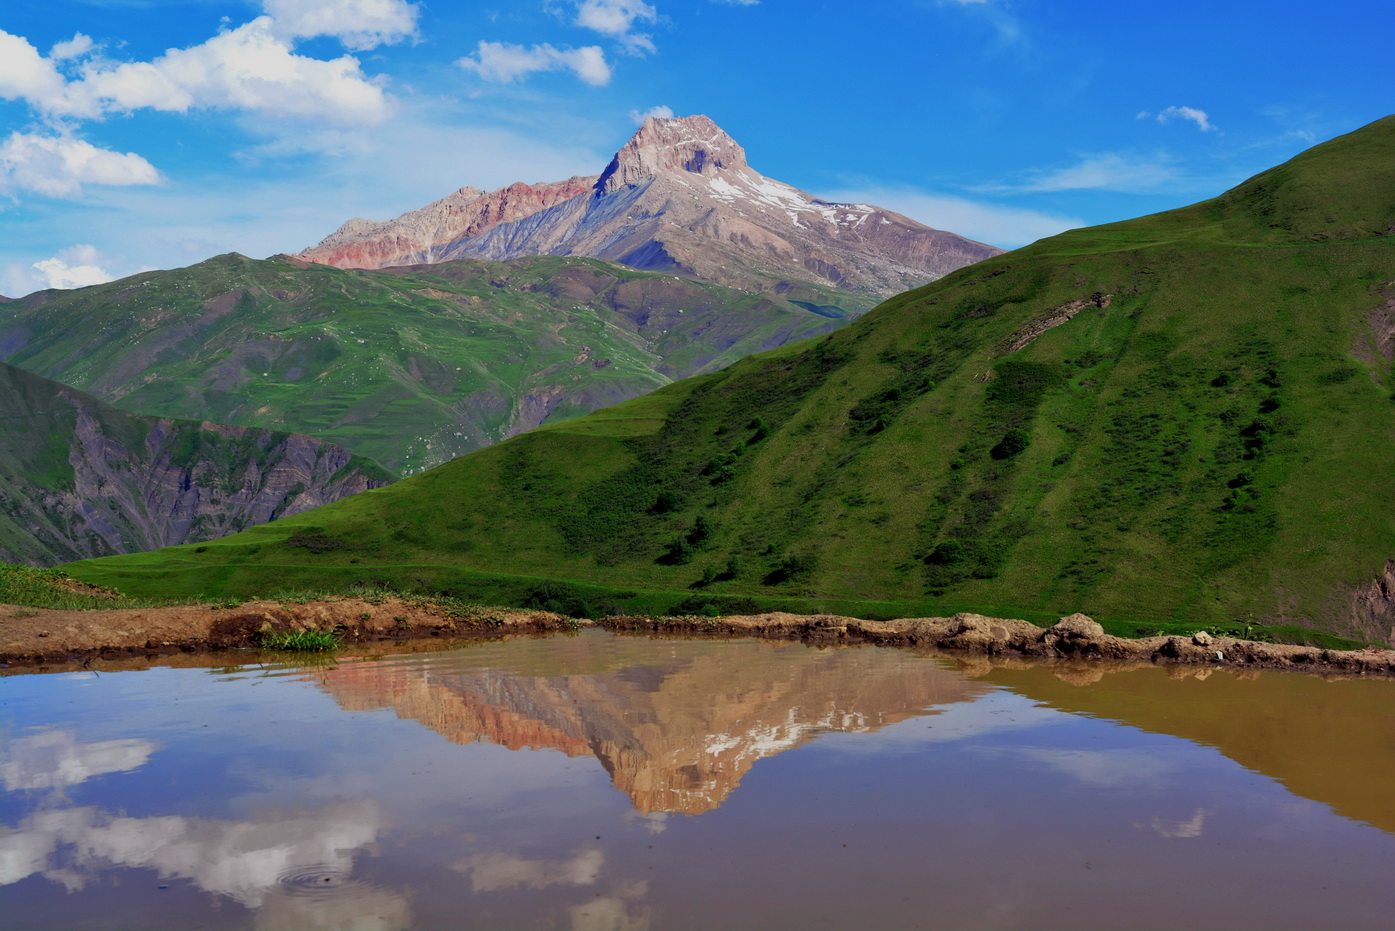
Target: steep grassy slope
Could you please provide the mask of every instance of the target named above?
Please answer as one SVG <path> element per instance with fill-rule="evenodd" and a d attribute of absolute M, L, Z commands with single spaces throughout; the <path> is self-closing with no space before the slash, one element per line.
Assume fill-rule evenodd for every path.
<path fill-rule="evenodd" d="M 303 511 L 385 483 L 391 478 L 381 467 L 339 448 L 303 435 L 140 416 L 117 410 L 79 391 L 0 363 L 0 562 L 52 565 L 79 557 L 147 550 L 178 543 L 206 541 L 278 517 Z"/>
<path fill-rule="evenodd" d="M 287 258 L 259 261 L 228 254 L 188 268 L 142 274 L 106 285 L 34 294 L 0 309 L 0 359 L 92 393 L 128 411 L 311 433 L 408 474 L 543 423 L 563 419 L 645 393 L 678 378 L 726 365 L 742 356 L 831 330 L 872 303 L 866 297 L 828 293 L 825 305 L 796 306 L 776 296 L 760 296 L 588 259 L 538 258 L 510 262 L 462 261 L 412 269 L 342 270 Z"/>
<path fill-rule="evenodd" d="M 1076 611 L 1147 626 L 1257 619 L 1388 639 L 1395 622 L 1390 582 L 1374 584 L 1395 552 L 1395 479 L 1395 381 L 1395 117 L 1320 146 L 1216 199 L 1193 207 L 1053 237 L 890 300 L 854 324 L 819 340 L 775 350 L 584 418 L 535 431 L 398 484 L 217 542 L 200 554 L 185 548 L 73 565 L 77 577 L 135 592 L 248 594 L 288 585 L 339 585 L 356 581 L 421 586 L 480 596 L 546 597 L 542 578 L 570 580 L 579 592 L 630 605 L 772 595 L 851 612 L 974 610 L 1040 617 Z M 318 552 L 288 542 L 309 537 L 321 541 Z"/>

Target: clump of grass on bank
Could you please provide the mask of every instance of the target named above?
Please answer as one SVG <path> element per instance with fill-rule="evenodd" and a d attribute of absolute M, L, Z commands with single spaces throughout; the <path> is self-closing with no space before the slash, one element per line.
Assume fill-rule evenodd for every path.
<path fill-rule="evenodd" d="M 266 649 L 290 652 L 325 652 L 339 649 L 342 645 L 342 636 L 332 629 L 312 629 L 280 632 L 264 631 L 259 638 L 259 645 Z"/>

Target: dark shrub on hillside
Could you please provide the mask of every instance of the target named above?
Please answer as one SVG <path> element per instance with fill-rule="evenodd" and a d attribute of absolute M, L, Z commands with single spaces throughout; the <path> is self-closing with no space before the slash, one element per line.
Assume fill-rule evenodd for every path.
<path fill-rule="evenodd" d="M 662 565 L 682 565 L 687 563 L 691 560 L 693 553 L 693 548 L 686 537 L 677 537 L 665 544 L 663 553 L 655 561 Z"/>
<path fill-rule="evenodd" d="M 1007 432 L 999 443 L 990 450 L 990 455 L 995 459 L 1006 459 L 1014 457 L 1022 452 L 1029 446 L 1030 436 L 1027 431 L 1020 428 L 1013 428 Z"/>
<path fill-rule="evenodd" d="M 770 573 L 765 576 L 761 583 L 768 585 L 778 584 L 798 579 L 808 575 L 814 569 L 814 561 L 811 557 L 796 553 L 792 553 L 785 556 Z"/>
<path fill-rule="evenodd" d="M 595 618 L 623 614 L 625 610 L 620 605 L 601 599 L 588 599 L 576 588 L 565 583 L 548 581 L 531 588 L 520 605 L 524 608 L 544 611 L 576 618 Z"/>
<path fill-rule="evenodd" d="M 924 559 L 928 564 L 949 566 L 961 563 L 967 559 L 968 555 L 967 549 L 960 541 L 951 539 L 941 543 Z"/>
<path fill-rule="evenodd" d="M 293 548 L 304 548 L 315 554 L 345 549 L 349 546 L 345 541 L 330 536 L 321 530 L 297 533 L 292 535 L 286 541 L 287 546 Z"/>

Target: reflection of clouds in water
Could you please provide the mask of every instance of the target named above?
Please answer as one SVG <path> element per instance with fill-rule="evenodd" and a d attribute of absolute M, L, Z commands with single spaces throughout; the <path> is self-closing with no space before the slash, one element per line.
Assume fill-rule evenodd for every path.
<path fill-rule="evenodd" d="M 669 812 L 655 812 L 645 813 L 632 809 L 625 813 L 624 817 L 627 822 L 639 822 L 643 829 L 653 835 L 659 835 L 668 828 Z"/>
<path fill-rule="evenodd" d="M 139 739 L 114 740 L 91 743 L 79 743 L 70 731 L 51 731 L 45 733 L 11 740 L 0 755 L 0 780 L 8 791 L 61 788 L 79 784 L 96 775 L 131 771 L 144 765 L 158 746 L 151 741 Z"/>
<path fill-rule="evenodd" d="M 503 852 L 477 854 L 455 865 L 454 869 L 470 877 L 473 892 L 489 892 L 521 886 L 537 889 L 561 885 L 586 886 L 596 882 L 604 866 L 604 853 L 598 849 L 587 849 L 576 852 L 569 859 L 530 859 Z"/>
<path fill-rule="evenodd" d="M 1198 808 L 1193 816 L 1186 820 L 1170 820 L 1156 817 L 1152 819 L 1151 828 L 1161 836 L 1171 838 L 1193 838 L 1201 836 L 1203 832 L 1205 820 L 1209 812 L 1205 809 Z"/>
<path fill-rule="evenodd" d="M 302 896 L 289 889 L 279 888 L 268 895 L 257 913 L 254 928 L 258 931 L 398 931 L 412 927 L 408 904 L 402 896 L 387 889 L 365 884 L 334 890 L 334 896 Z"/>
<path fill-rule="evenodd" d="M 1088 785 L 1102 788 L 1160 786 L 1177 768 L 1177 764 L 1164 759 L 1154 752 L 1126 749 L 1097 751 L 1026 748 L 1019 751 L 1023 756 L 1047 765 Z"/>
<path fill-rule="evenodd" d="M 999 732 L 1042 727 L 1071 721 L 1069 714 L 1006 690 L 1000 689 L 965 702 L 931 706 L 925 710 L 924 715 L 891 725 L 878 732 L 859 735 L 856 741 L 829 741 L 826 746 L 840 752 L 851 754 L 875 754 L 899 748 L 912 749 L 927 742 L 959 741 Z"/>
<path fill-rule="evenodd" d="M 612 895 L 601 897 L 569 909 L 573 931 L 646 931 L 651 927 L 652 909 L 637 903 L 647 894 L 647 882 L 640 881 L 628 884 Z"/>
<path fill-rule="evenodd" d="M 470 877 L 473 892 L 484 893 L 525 887 L 536 890 L 564 886 L 593 886 L 600 880 L 605 864 L 603 850 L 591 848 L 577 851 L 567 859 L 526 858 L 505 852 L 481 853 L 457 864 L 452 868 Z M 638 902 L 647 894 L 647 883 L 641 881 L 622 884 L 606 895 L 600 895 L 567 909 L 571 927 L 576 931 L 645 931 L 650 927 L 652 910 Z"/>
<path fill-rule="evenodd" d="M 18 830 L 0 837 L 0 885 L 12 884 L 36 873 L 69 886 L 81 882 L 81 875 L 112 867 L 149 868 L 164 878 L 187 878 L 206 891 L 223 895 L 254 909 L 270 901 L 274 907 L 270 919 L 289 914 L 291 923 L 272 923 L 264 927 L 351 927 L 374 931 L 406 927 L 407 904 L 392 893 L 359 883 L 317 891 L 315 898 L 289 902 L 285 878 L 313 871 L 328 876 L 348 876 L 355 852 L 377 839 L 383 817 L 376 802 L 342 802 L 308 815 L 242 822 L 172 816 L 145 818 L 112 817 L 90 807 L 40 812 L 25 819 Z M 334 916 L 344 909 L 363 913 L 368 923 L 347 925 Z M 330 924 L 316 925 L 310 916 L 325 913 Z M 350 909 L 349 901 L 361 901 Z"/>
<path fill-rule="evenodd" d="M 46 833 L 39 831 L 17 831 L 0 835 L 0 886 L 12 884 L 36 873 L 42 872 L 49 866 L 49 858 L 56 845 L 54 839 Z"/>

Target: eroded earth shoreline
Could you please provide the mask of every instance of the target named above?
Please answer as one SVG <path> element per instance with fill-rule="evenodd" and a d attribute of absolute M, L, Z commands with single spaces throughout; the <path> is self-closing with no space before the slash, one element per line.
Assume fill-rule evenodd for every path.
<path fill-rule="evenodd" d="M 263 633 L 334 628 L 347 646 L 396 641 L 468 640 L 512 634 L 541 634 L 597 627 L 620 633 L 748 637 L 805 641 L 818 644 L 869 644 L 936 649 L 1001 658 L 1117 664 L 1190 664 L 1233 668 L 1303 670 L 1327 674 L 1395 676 L 1395 650 L 1377 648 L 1347 651 L 1242 640 L 1204 633 L 1132 639 L 1108 635 L 1098 623 L 1082 614 L 1072 615 L 1045 629 L 1025 621 L 962 613 L 949 618 L 910 618 L 879 622 L 831 615 L 806 616 L 783 613 L 721 617 L 609 617 L 599 620 L 576 619 L 543 611 L 451 605 L 397 598 L 347 598 L 305 602 L 257 601 L 234 606 L 196 605 L 104 610 L 59 610 L 0 605 L 0 665 L 18 671 L 36 668 L 93 668 L 183 654 L 202 654 L 257 647 Z"/>

